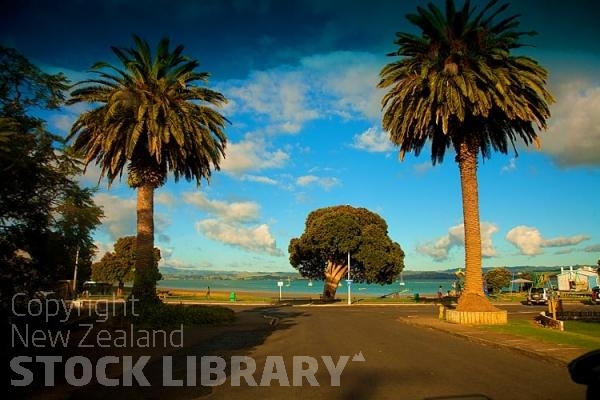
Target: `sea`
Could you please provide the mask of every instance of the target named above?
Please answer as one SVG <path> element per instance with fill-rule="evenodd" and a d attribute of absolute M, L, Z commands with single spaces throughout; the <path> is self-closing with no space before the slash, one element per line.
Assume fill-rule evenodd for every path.
<path fill-rule="evenodd" d="M 274 280 L 236 280 L 182 279 L 180 280 L 162 280 L 158 282 L 158 287 L 164 289 L 177 289 L 206 291 L 210 286 L 210 290 L 236 292 L 272 292 L 274 296 L 279 294 L 279 282 L 282 282 L 281 290 L 283 297 L 287 294 L 301 294 L 318 297 L 323 291 L 323 281 L 312 281 L 304 279 L 290 280 L 285 279 L 280 281 Z M 358 296 L 363 295 L 367 297 L 388 295 L 398 292 L 402 295 L 427 294 L 436 294 L 440 285 L 444 294 L 451 289 L 452 280 L 406 280 L 402 283 L 398 282 L 386 285 L 358 283 L 351 284 L 352 296 Z M 343 295 L 348 290 L 346 281 L 342 280 L 337 293 Z"/>

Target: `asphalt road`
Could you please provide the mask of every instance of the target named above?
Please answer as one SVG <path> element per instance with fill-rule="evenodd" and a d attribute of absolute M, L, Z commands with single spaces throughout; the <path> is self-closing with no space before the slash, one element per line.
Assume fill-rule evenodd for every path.
<path fill-rule="evenodd" d="M 240 379 L 241 386 L 232 386 L 231 376 L 224 384 L 215 387 L 207 398 L 222 399 L 420 399 L 457 396 L 478 395 L 493 399 L 585 399 L 584 388 L 571 382 L 566 369 L 532 357 L 475 343 L 437 331 L 415 327 L 399 322 L 397 316 L 436 311 L 433 307 L 401 307 L 312 307 L 283 309 L 269 314 L 281 316 L 279 327 L 259 346 L 247 354 L 256 361 L 254 379 L 260 386 L 269 356 L 283 356 L 290 386 L 279 386 L 284 380 L 272 379 L 269 386 L 249 387 L 244 379 Z M 317 361 L 315 379 L 319 386 L 311 386 L 306 378 L 302 378 L 302 386 L 293 386 L 293 356 L 309 356 Z M 343 356 L 351 356 L 340 376 L 339 386 L 332 386 L 331 377 L 322 356 L 330 356 L 335 364 Z M 271 361 L 267 371 L 278 377 L 282 367 Z M 362 353 L 365 361 L 352 361 L 352 356 Z M 510 314 L 530 313 L 517 307 Z"/>
<path fill-rule="evenodd" d="M 142 368 L 150 386 L 141 386 L 134 380 L 133 385 L 103 386 L 97 383 L 75 388 L 64 383 L 59 387 L 21 392 L 23 398 L 48 399 L 199 399 L 329 399 L 427 399 L 431 398 L 508 399 L 561 399 L 576 400 L 585 398 L 585 388 L 572 382 L 565 367 L 531 355 L 467 340 L 448 333 L 400 321 L 413 316 L 437 316 L 438 308 L 432 305 L 370 306 L 337 306 L 274 307 L 270 306 L 235 306 L 239 318 L 233 325 L 201 328 L 207 337 L 172 353 L 172 379 L 184 382 L 182 387 L 170 387 L 166 385 L 164 358 L 156 356 Z M 215 380 L 219 376 L 206 374 L 201 365 L 201 357 L 218 356 L 226 360 L 222 381 L 212 387 L 204 385 L 202 376 Z M 509 312 L 509 318 L 531 318 L 545 307 L 504 306 Z M 241 369 L 251 368 L 247 375 L 236 380 L 231 357 L 252 357 L 256 365 L 240 363 Z M 194 357 L 195 371 L 190 371 L 189 357 Z M 337 368 L 338 382 L 328 370 Z M 191 375 L 197 380 L 196 385 L 187 385 Z M 80 349 L 74 348 L 65 357 L 76 354 Z M 365 360 L 353 359 L 357 355 Z"/>

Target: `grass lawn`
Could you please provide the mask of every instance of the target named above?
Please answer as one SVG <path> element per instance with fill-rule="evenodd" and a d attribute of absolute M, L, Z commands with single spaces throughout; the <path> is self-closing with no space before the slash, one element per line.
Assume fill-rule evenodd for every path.
<path fill-rule="evenodd" d="M 493 331 L 528 337 L 547 342 L 555 343 L 574 346 L 589 350 L 594 350 L 600 348 L 600 323 L 596 322 L 572 321 L 565 321 L 565 330 L 561 332 L 550 328 L 546 328 L 538 326 L 534 322 L 526 320 L 509 320 L 508 325 L 498 325 L 486 326 L 483 328 Z"/>
<path fill-rule="evenodd" d="M 175 302 L 188 300 L 191 301 L 215 302 L 216 303 L 227 302 L 231 302 L 230 294 L 213 294 L 208 298 L 204 295 L 175 295 L 166 297 L 165 300 L 168 302 Z M 274 301 L 275 297 L 268 297 L 255 295 L 251 294 L 241 293 L 236 293 L 235 302 L 262 302 L 269 303 Z"/>
<path fill-rule="evenodd" d="M 363 297 L 353 296 L 352 298 L 354 303 L 411 303 L 415 303 L 414 294 L 409 296 L 389 297 L 381 298 L 383 297 Z M 347 301 L 347 297 L 341 297 L 344 302 Z"/>

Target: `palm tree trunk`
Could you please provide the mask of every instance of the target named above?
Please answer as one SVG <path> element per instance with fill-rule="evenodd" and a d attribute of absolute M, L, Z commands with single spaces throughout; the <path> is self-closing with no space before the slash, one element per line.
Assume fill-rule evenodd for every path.
<path fill-rule="evenodd" d="M 459 166 L 461 181 L 465 242 L 465 267 L 466 271 L 464 291 L 458 302 L 457 311 L 496 311 L 485 296 L 483 291 L 482 260 L 480 223 L 477 174 L 477 162 L 478 148 L 476 140 L 467 140 L 460 144 L 459 151 L 456 158 Z"/>
<path fill-rule="evenodd" d="M 340 281 L 342 277 L 347 273 L 347 267 L 344 263 L 339 265 L 334 263 L 331 260 L 327 262 L 327 266 L 325 272 L 325 280 L 323 294 L 322 299 L 328 301 L 333 301 Z"/>
<path fill-rule="evenodd" d="M 153 204 L 154 186 L 146 184 L 138 188 L 137 199 L 137 232 L 136 249 L 135 272 L 134 282 L 132 294 L 142 305 L 154 302 L 158 300 L 156 293 L 156 284 L 158 273 L 154 260 L 154 239 Z"/>

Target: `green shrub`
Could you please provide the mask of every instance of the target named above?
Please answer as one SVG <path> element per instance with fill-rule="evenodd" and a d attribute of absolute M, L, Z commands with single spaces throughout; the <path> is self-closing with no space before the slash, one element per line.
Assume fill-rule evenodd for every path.
<path fill-rule="evenodd" d="M 194 305 L 183 305 L 179 304 L 173 305 L 161 303 L 158 303 L 146 306 L 139 310 L 136 309 L 137 316 L 133 317 L 132 322 L 144 326 L 159 328 L 170 327 L 179 327 L 181 324 L 187 327 L 199 325 L 228 323 L 233 322 L 235 318 L 235 314 L 233 310 L 220 306 Z"/>

